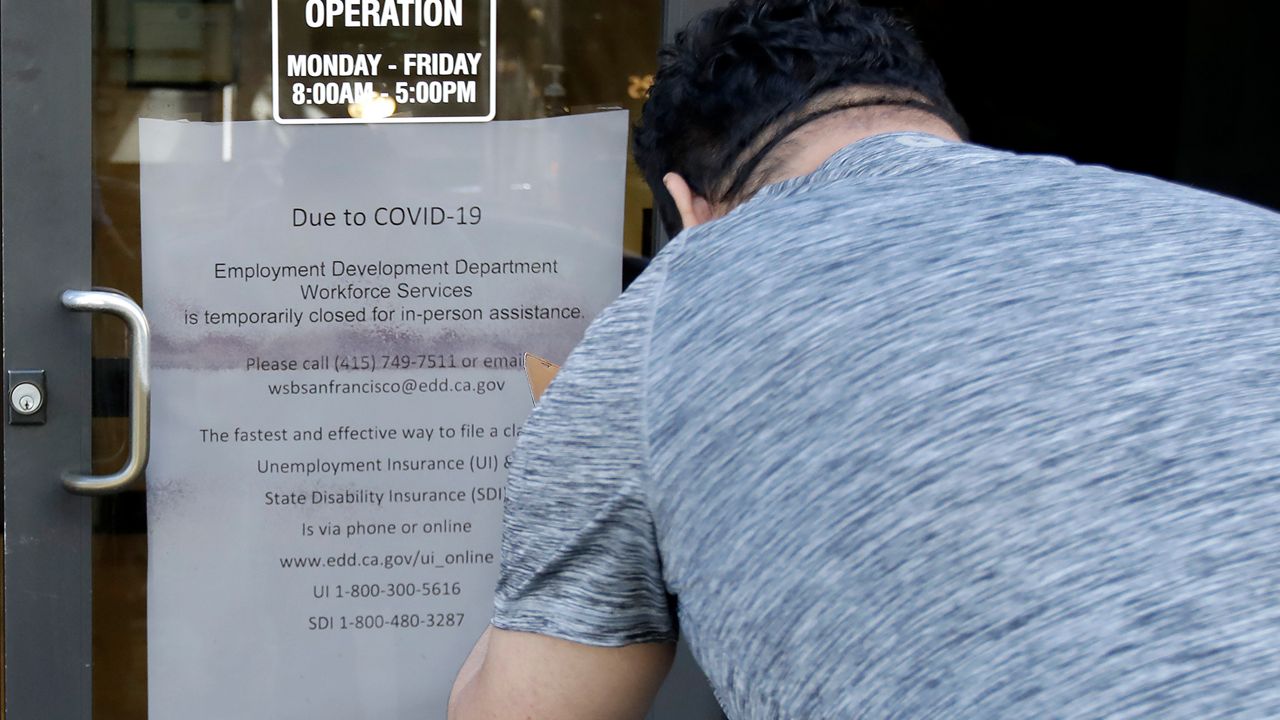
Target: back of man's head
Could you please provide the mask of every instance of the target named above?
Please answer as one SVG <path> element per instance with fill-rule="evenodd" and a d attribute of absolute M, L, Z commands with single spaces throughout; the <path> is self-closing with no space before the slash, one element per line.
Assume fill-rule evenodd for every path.
<path fill-rule="evenodd" d="M 742 198 L 766 155 L 793 130 L 821 116 L 855 107 L 890 106 L 910 108 L 942 118 L 964 137 L 965 125 L 947 97 L 941 75 L 908 26 L 883 9 L 864 7 L 855 0 L 734 0 L 726 6 L 706 13 L 683 31 L 660 53 L 660 68 L 635 137 L 635 156 L 653 191 L 660 216 L 672 236 L 681 229 L 681 219 L 662 179 L 669 173 L 679 173 L 695 193 L 715 203 L 730 204 Z M 870 91 L 851 95 L 846 92 L 855 88 Z"/>

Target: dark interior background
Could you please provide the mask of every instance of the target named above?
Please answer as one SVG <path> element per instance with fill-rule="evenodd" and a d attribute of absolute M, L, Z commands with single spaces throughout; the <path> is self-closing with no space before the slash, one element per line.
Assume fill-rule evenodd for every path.
<path fill-rule="evenodd" d="M 1280 45 L 1280 3 L 1242 0 L 1078 3 L 1037 1 L 947 0 L 883 0 L 912 22 L 947 79 L 952 99 L 971 125 L 974 142 L 1017 151 L 1065 155 L 1075 160 L 1158 176 L 1280 209 Z"/>

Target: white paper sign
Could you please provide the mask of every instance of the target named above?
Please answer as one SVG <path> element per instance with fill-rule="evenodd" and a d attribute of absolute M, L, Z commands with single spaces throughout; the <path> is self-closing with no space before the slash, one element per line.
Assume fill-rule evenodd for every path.
<path fill-rule="evenodd" d="M 221 125 L 144 121 L 141 132 L 144 300 L 154 327 L 153 453 L 148 477 L 150 711 L 154 720 L 443 718 L 450 682 L 489 619 L 499 559 L 502 498 L 509 453 L 532 403 L 520 361 L 526 351 L 562 362 L 594 316 L 620 292 L 627 114 L 613 113 L 491 125 L 284 127 L 268 122 Z"/>

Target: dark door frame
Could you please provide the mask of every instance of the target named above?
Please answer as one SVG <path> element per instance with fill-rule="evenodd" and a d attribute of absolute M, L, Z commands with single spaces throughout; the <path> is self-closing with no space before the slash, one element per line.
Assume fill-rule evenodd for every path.
<path fill-rule="evenodd" d="M 695 18 L 704 12 L 727 4 L 729 0 L 667 0 L 665 4 L 663 34 L 665 43 L 674 40 L 675 34 Z"/>
<path fill-rule="evenodd" d="M 691 21 L 704 12 L 727 4 L 728 0 L 664 0 L 663 43 L 669 43 L 675 39 L 675 35 Z M 655 206 L 653 229 L 653 247 L 656 252 L 661 250 L 671 240 L 657 215 L 657 210 Z"/>
<path fill-rule="evenodd" d="M 91 156 L 91 4 L 83 0 L 3 0 L 0 4 L 0 166 L 0 249 L 3 259 L 3 349 L 5 370 L 45 370 L 47 381 L 47 425 L 15 426 L 8 424 L 7 372 L 4 420 L 4 586 L 5 715 L 9 720 L 88 719 L 91 711 L 91 508 L 89 500 L 66 493 L 60 479 L 64 470 L 89 470 L 91 409 L 90 320 L 63 310 L 58 297 L 64 289 L 88 289 L 91 279 L 92 225 Z"/>

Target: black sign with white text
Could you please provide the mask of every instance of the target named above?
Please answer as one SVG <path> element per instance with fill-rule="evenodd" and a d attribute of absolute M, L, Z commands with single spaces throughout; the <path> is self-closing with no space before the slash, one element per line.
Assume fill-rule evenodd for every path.
<path fill-rule="evenodd" d="M 494 74 L 496 35 L 496 0 L 274 0 L 273 34 L 275 45 L 275 119 L 282 123 L 477 122 L 492 120 L 495 114 Z"/>

